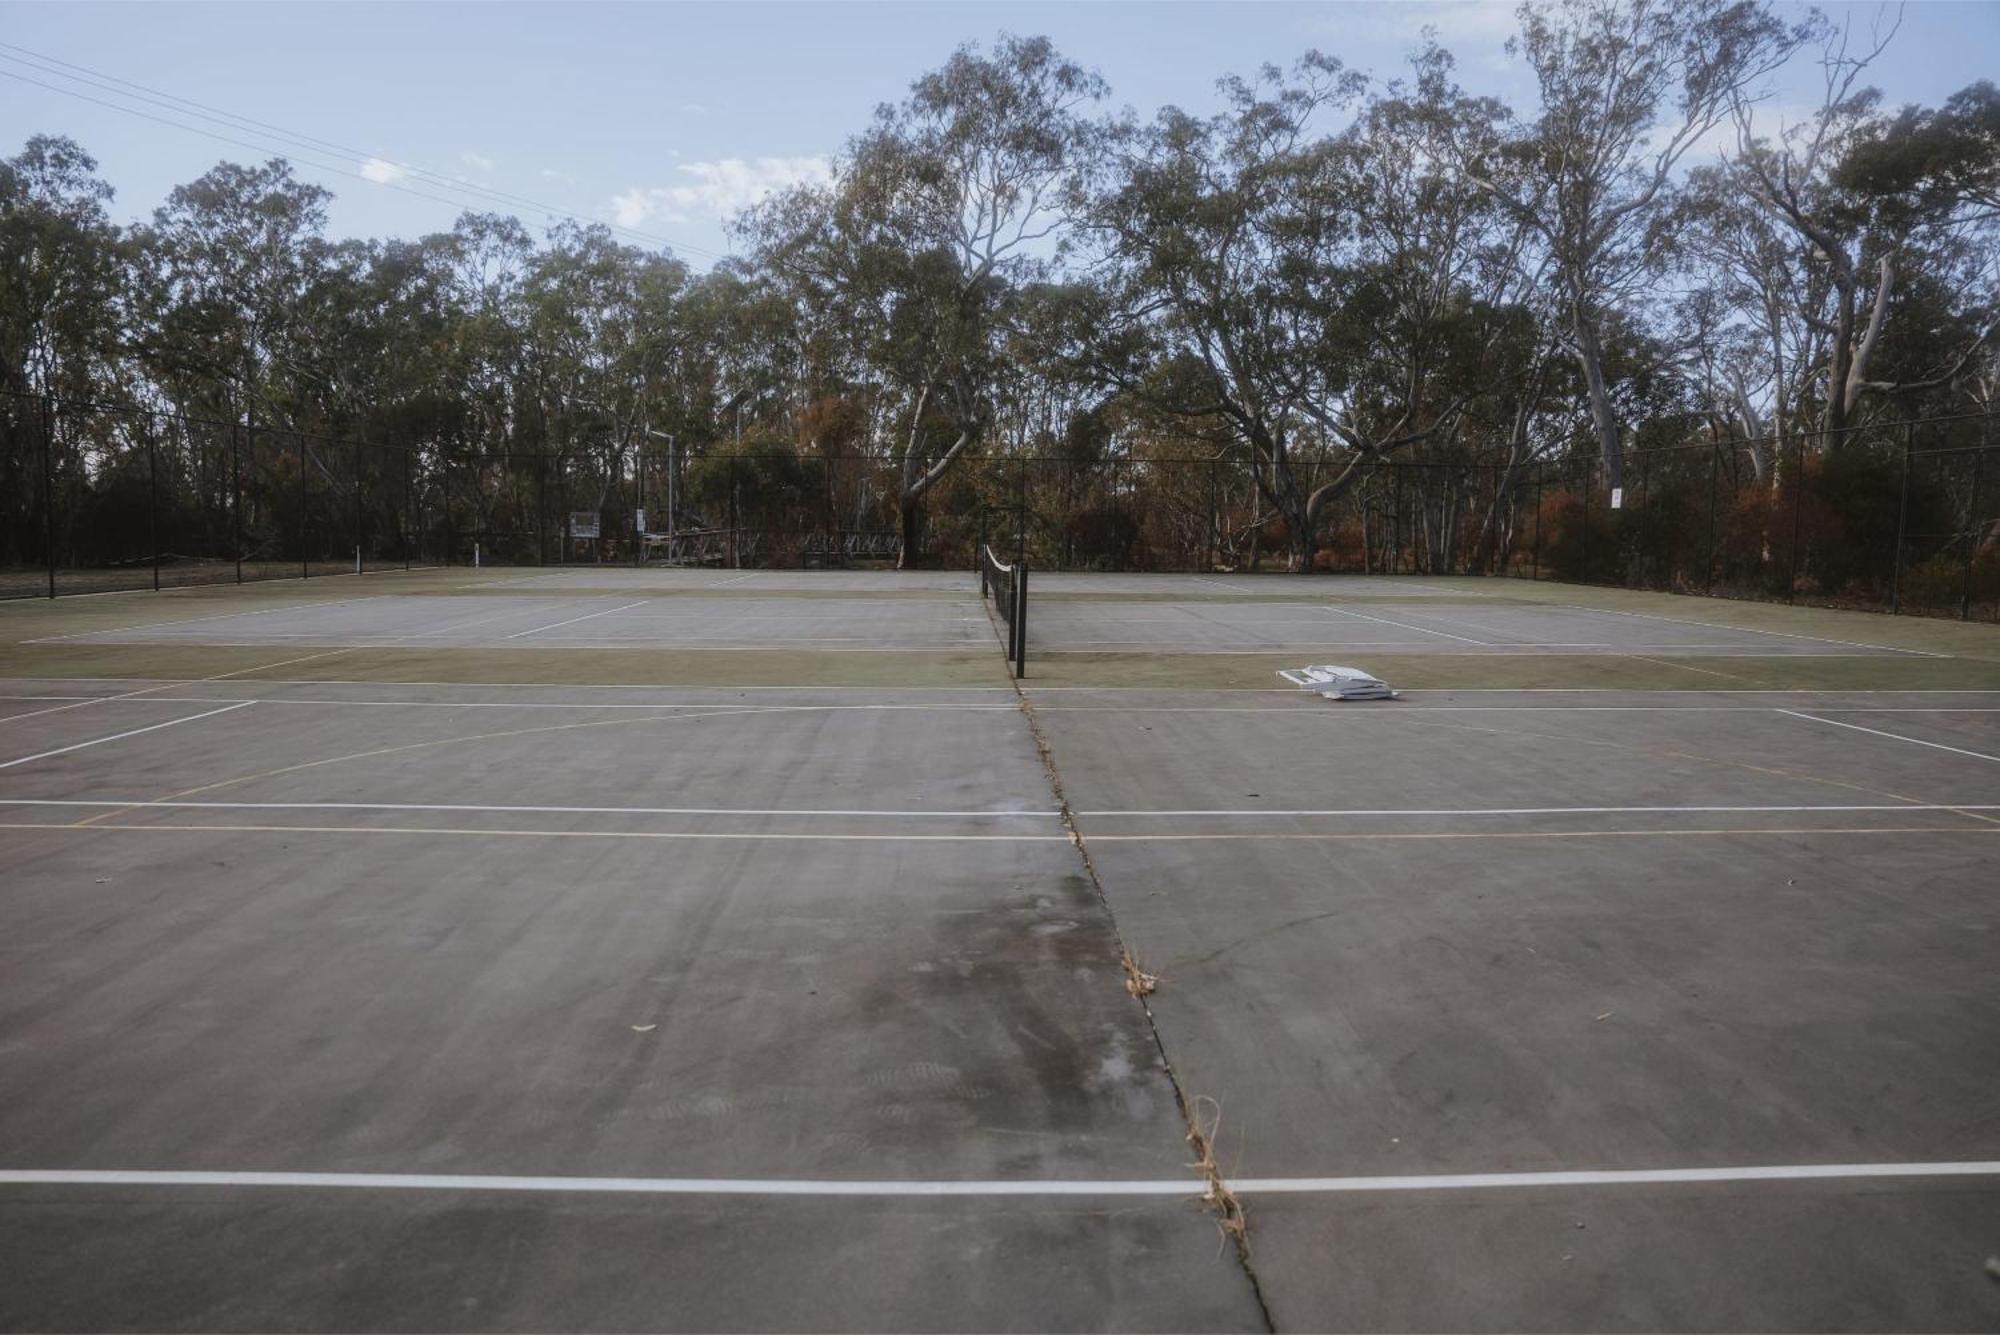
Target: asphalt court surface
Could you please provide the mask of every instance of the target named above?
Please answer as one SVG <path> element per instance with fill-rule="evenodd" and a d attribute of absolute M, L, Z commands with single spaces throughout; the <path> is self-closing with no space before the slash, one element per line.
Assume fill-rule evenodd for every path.
<path fill-rule="evenodd" d="M 721 587 L 700 598 L 663 593 L 530 593 L 529 589 L 561 575 L 483 585 L 476 596 L 394 594 L 185 617 L 46 637 L 56 643 L 411 648 L 630 648 L 878 650 L 957 650 L 990 642 L 993 626 L 968 576 L 954 576 L 962 589 L 922 589 L 929 597 L 870 597 L 847 584 L 802 594 L 783 584 L 732 597 Z M 1739 627 L 1684 618 L 1580 607 L 1498 603 L 1445 607 L 1374 601 L 1361 606 L 1248 598 L 1230 602 L 1119 601 L 1107 595 L 1031 598 L 1029 653 L 1240 653 L 1285 650 L 1350 654 L 1668 655 L 1776 657 L 1932 656 L 1920 651 L 1872 642 Z M 1088 588 L 1077 575 L 1064 588 Z"/>
<path fill-rule="evenodd" d="M 858 688 L 285 680 L 296 656 L 432 633 L 442 649 L 668 643 L 676 591 L 657 581 L 606 599 L 605 568 L 520 576 L 538 583 L 293 604 L 135 600 L 81 632 L 265 645 L 270 670 L 190 679 L 0 678 L 0 1327 L 12 1329 L 1991 1329 L 2000 1293 L 1981 1267 L 2000 1247 L 2000 1003 L 1992 982 L 2000 860 L 2000 691 L 1893 690 L 1919 642 L 1868 616 L 1728 628 L 1695 600 L 1657 598 L 1644 616 L 1513 602 L 1452 586 L 1361 611 L 1536 653 L 1633 632 L 1713 653 L 1879 658 L 1878 690 L 1418 690 L 1395 702 L 1337 705 L 1299 691 L 1066 687 Z M 893 656 L 899 633 L 1000 650 L 967 577 L 677 571 L 704 628 L 779 652 L 837 603 Z M 1146 616 L 1223 613 L 1221 634 L 1318 610 L 1287 588 L 1249 609 L 1149 576 L 1036 577 L 1041 626 L 1093 606 L 1197 656 L 1198 637 Z M 1190 1098 L 1249 1219 L 1247 1266 L 1218 1228 L 1184 1136 Z M 1161 980 L 1142 1004 L 1124 988 L 1123 951 Z"/>

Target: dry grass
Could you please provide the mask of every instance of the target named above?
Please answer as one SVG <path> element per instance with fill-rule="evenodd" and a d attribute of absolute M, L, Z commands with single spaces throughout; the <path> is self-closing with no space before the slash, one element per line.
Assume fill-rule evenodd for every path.
<path fill-rule="evenodd" d="M 1121 956 L 1121 968 L 1125 976 L 1125 987 L 1129 994 L 1137 998 L 1142 998 L 1152 994 L 1158 988 L 1160 977 L 1146 971 L 1128 949 Z"/>
<path fill-rule="evenodd" d="M 1220 1102 L 1206 1096 L 1195 1096 L 1188 1103 L 1189 1130 L 1186 1137 L 1197 1157 L 1190 1166 L 1201 1175 L 1206 1185 L 1202 1200 L 1216 1215 L 1219 1229 L 1247 1257 L 1247 1223 L 1240 1200 L 1227 1184 L 1214 1154 L 1214 1146 L 1221 1120 Z"/>

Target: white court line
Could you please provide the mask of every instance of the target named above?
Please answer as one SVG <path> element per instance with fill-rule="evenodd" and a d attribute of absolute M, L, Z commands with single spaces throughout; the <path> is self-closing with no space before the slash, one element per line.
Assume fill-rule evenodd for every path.
<path fill-rule="evenodd" d="M 233 810 L 329 810 L 391 812 L 406 811 L 517 814 L 822 818 L 1058 819 L 1060 811 L 991 809 L 981 810 L 928 810 L 676 807 L 412 803 L 323 801 L 261 802 L 23 798 L 0 798 L 0 807 Z M 2000 811 L 2000 804 L 1905 804 L 1865 805 L 1570 806 L 1529 808 L 1287 809 L 1119 809 L 1076 811 L 1079 818 L 1314 818 L 1515 817 L 1552 815 L 1853 813 Z"/>
<path fill-rule="evenodd" d="M 49 643 L 85 639 L 93 636 L 124 633 L 208 622 L 225 619 L 244 618 L 281 612 L 345 605 L 395 596 L 391 594 L 373 594 L 351 598 L 322 601 L 309 601 L 247 611 L 241 610 L 204 616 L 67 634 L 44 637 L 24 642 L 29 643 Z"/>
<path fill-rule="evenodd" d="M 1871 805 L 1701 805 L 1679 806 L 1589 806 L 1465 809 L 1422 808 L 1408 809 L 1350 809 L 1336 808 L 1269 810 L 1257 809 L 1110 810 L 1075 812 L 1078 817 L 1103 818 L 1181 818 L 1190 817 L 1271 818 L 1348 817 L 1359 818 L 1440 817 L 1502 817 L 1603 814 L 1832 813 L 1889 812 L 1949 812 L 2000 810 L 2000 804 L 1982 805 L 1926 804 L 1911 803 Z"/>
<path fill-rule="evenodd" d="M 624 605 L 605 609 L 522 631 L 503 637 L 504 639 L 511 640 L 607 615 L 640 607 L 650 600 L 642 599 Z"/>
<path fill-rule="evenodd" d="M 1327 605 L 1322 605 L 1321 610 L 1345 616 L 1353 617 L 1437 636 L 1486 648 L 1495 647 L 1489 642 L 1367 614 L 1352 611 L 1346 608 Z"/>
<path fill-rule="evenodd" d="M 1884 651 L 1889 653 L 1938 658 L 1953 658 L 1949 654 L 1828 637 L 1672 617 L 1608 608 L 1598 608 L 1574 604 L 1550 603 L 1541 606 L 1640 618 L 1670 623 L 1697 626 L 1791 639 L 1805 640 Z"/>
<path fill-rule="evenodd" d="M 1199 1196 L 1209 1189 L 1200 1179 L 885 1180 L 458 1175 L 446 1174 L 0 1169 L 0 1186 L 101 1186 L 468 1191 L 597 1194 L 922 1197 L 1081 1196 Z M 1227 1184 L 1236 1193 L 1330 1194 L 1740 1182 L 1962 1178 L 2000 1176 L 2000 1161 L 1779 1165 L 1707 1168 L 1235 1179 Z"/>
<path fill-rule="evenodd" d="M 1850 723 L 1824 718 L 1792 710 L 1779 708 L 1775 712 L 1793 717 L 1847 729 L 1996 763 L 2000 763 L 2000 756 L 1982 753 Z"/>
<path fill-rule="evenodd" d="M 922 810 L 658 807 L 327 802 L 236 802 L 206 801 L 0 798 L 0 807 L 65 807 L 135 809 L 147 808 L 215 810 L 341 810 L 386 812 L 407 811 L 513 814 L 562 814 L 810 818 L 831 817 L 849 818 L 1060 819 L 1060 811 L 1018 810 Z M 1827 808 L 1831 810 L 1930 810 L 1923 807 Z M 1934 808 L 1953 811 L 1992 809 L 1959 806 Z M 1780 810 L 1811 810 L 1816 808 L 1773 808 Z"/>
<path fill-rule="evenodd" d="M 760 572 L 753 571 L 733 578 L 696 586 L 700 588 L 715 588 L 742 582 L 756 576 Z"/>
<path fill-rule="evenodd" d="M 525 839 L 741 842 L 966 843 L 1073 843 L 1071 834 L 968 834 L 735 832 L 631 830 L 580 830 L 403 826 L 236 824 L 117 824 L 106 822 L 83 824 L 13 821 L 0 823 L 0 829 L 93 834 L 113 832 L 213 834 L 292 834 L 471 837 L 487 841 L 503 838 Z M 1092 834 L 1095 843 L 1272 842 L 1364 843 L 1579 840 L 1796 837 L 1807 838 L 1859 835 L 2000 835 L 2000 825 L 1990 821 L 1977 826 L 1761 827 L 1528 830 L 1524 831 L 1174 832 L 1151 834 Z"/>
<path fill-rule="evenodd" d="M 44 752 L 0 762 L 0 769 L 4 769 L 168 728 L 248 707 L 254 701 L 242 701 L 199 714 L 176 719 L 78 743 Z"/>

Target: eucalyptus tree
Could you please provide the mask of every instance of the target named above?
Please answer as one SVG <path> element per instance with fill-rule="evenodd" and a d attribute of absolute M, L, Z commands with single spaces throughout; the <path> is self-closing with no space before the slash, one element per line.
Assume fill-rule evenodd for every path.
<path fill-rule="evenodd" d="M 1813 390 L 1828 445 L 1838 445 L 1868 395 L 1886 396 L 1946 386 L 1970 365 L 2000 317 L 2000 272 L 1994 247 L 2000 202 L 2000 96 L 1989 83 L 1968 87 L 1938 111 L 1909 107 L 1893 118 L 1881 113 L 1879 93 L 1861 81 L 1894 35 L 1893 27 L 1859 51 L 1846 28 L 1826 34 L 1819 62 L 1824 78 L 1820 103 L 1810 116 L 1772 136 L 1755 135 L 1748 107 L 1737 103 L 1739 151 L 1723 184 L 1742 193 L 1797 244 L 1798 264 L 1809 272 L 1801 316 L 1820 335 Z M 1922 347 L 1926 331 L 1952 328 L 1936 346 Z M 1885 338 L 1900 307 L 1904 339 Z"/>
<path fill-rule="evenodd" d="M 1261 501 L 1284 520 L 1294 570 L 1310 570 L 1325 513 L 1380 460 L 1446 432 L 1488 379 L 1480 369 L 1507 329 L 1506 309 L 1517 302 L 1519 229 L 1449 165 L 1450 145 L 1497 136 L 1504 108 L 1463 94 L 1451 81 L 1449 57 L 1432 46 L 1418 57 L 1413 79 L 1363 101 L 1365 82 L 1325 55 L 1310 54 L 1288 75 L 1267 67 L 1255 80 L 1224 80 L 1225 110 L 1204 120 L 1170 107 L 1151 123 L 1114 126 L 1088 215 L 1100 258 L 1103 310 L 1079 307 L 1077 351 L 1094 358 L 1107 383 L 1239 451 Z M 1360 102 L 1360 115 L 1337 137 L 1320 132 L 1321 120 Z"/>
<path fill-rule="evenodd" d="M 110 379 L 121 353 L 122 245 L 105 209 L 114 192 L 96 175 L 97 165 L 73 140 L 39 135 L 29 139 L 19 155 L 0 161 L 0 390 L 89 398 Z"/>
<path fill-rule="evenodd" d="M 141 335 L 141 353 L 149 371 L 180 406 L 248 412 L 258 403 L 273 411 L 286 407 L 286 375 L 298 330 L 301 299 L 330 254 L 323 238 L 330 192 L 296 179 L 289 164 L 275 158 L 257 168 L 223 162 L 195 181 L 175 189 L 147 227 L 139 229 L 141 296 L 150 316 Z"/>
<path fill-rule="evenodd" d="M 831 185 L 789 191 L 755 210 L 742 224 L 763 262 L 798 289 L 800 305 L 854 339 L 856 356 L 899 403 L 902 424 L 893 447 L 900 462 L 898 505 L 906 563 L 922 549 L 923 501 L 953 464 L 988 438 L 994 421 L 993 388 L 1000 369 L 999 350 L 1020 286 L 1046 278 L 1061 245 L 1063 189 L 1089 136 L 1079 110 L 1106 93 L 1102 79 L 1061 56 L 1045 38 L 1002 37 L 987 55 L 968 45 L 914 84 L 904 101 L 879 109 L 873 125 L 848 145 Z"/>
<path fill-rule="evenodd" d="M 1662 270 L 1658 222 L 1682 161 L 1806 39 L 1810 28 L 1785 26 L 1762 0 L 1565 0 L 1555 5 L 1523 4 L 1518 11 L 1522 30 L 1507 49 L 1526 60 L 1540 89 L 1540 111 L 1490 153 L 1460 152 L 1459 167 L 1531 230 L 1551 261 L 1550 276 L 1559 298 L 1565 344 L 1584 379 L 1591 417 L 1609 488 L 1622 488 L 1625 427 L 1607 379 L 1606 334 L 1618 310 L 1636 308 Z"/>

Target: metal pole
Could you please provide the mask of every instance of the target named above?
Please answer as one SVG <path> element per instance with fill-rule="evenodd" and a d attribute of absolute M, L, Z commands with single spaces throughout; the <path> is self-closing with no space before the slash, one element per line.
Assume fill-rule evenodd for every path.
<path fill-rule="evenodd" d="M 1711 433 L 1711 478 L 1704 586 L 1704 594 L 1712 594 L 1713 589 L 1716 557 L 1718 488 L 1719 480 L 1719 452 L 1712 428 Z"/>
<path fill-rule="evenodd" d="M 1535 465 L 1536 471 L 1536 485 L 1533 542 L 1531 557 L 1531 579 L 1539 581 L 1539 557 L 1542 539 L 1543 492 L 1546 468 L 1545 461 L 1537 461 Z"/>
<path fill-rule="evenodd" d="M 405 535 L 403 545 L 405 557 L 404 567 L 407 572 L 412 566 L 412 550 L 417 524 L 412 472 L 412 447 L 406 445 L 403 452 L 405 491 Z"/>
<path fill-rule="evenodd" d="M 1403 490 L 1404 464 L 1392 464 L 1393 474 L 1392 554 L 1389 574 L 1401 574 L 1402 564 L 1403 526 Z"/>
<path fill-rule="evenodd" d="M 443 565 L 449 567 L 452 563 L 456 537 L 451 504 L 449 445 L 440 442 L 438 455 L 441 478 L 441 496 L 445 534 L 445 550 L 443 556 Z"/>
<path fill-rule="evenodd" d="M 1905 431 L 1905 441 L 1899 486 L 1899 500 L 1897 534 L 1892 565 L 1891 602 L 1890 612 L 1895 614 L 1900 612 L 1900 576 L 1906 529 L 1909 482 L 1914 440 L 1914 424 L 1908 424 Z"/>
<path fill-rule="evenodd" d="M 160 444 L 154 440 L 154 428 L 151 417 L 146 422 L 146 542 L 152 546 L 152 593 L 160 593 Z"/>
<path fill-rule="evenodd" d="M 54 412 L 52 396 L 45 393 L 41 399 L 44 512 L 45 552 L 48 598 L 56 598 L 57 570 L 55 538 L 52 436 L 54 429 Z"/>
<path fill-rule="evenodd" d="M 1014 602 L 1011 629 L 1014 641 L 1015 675 L 1017 679 L 1025 678 L 1026 642 L 1026 617 L 1028 574 L 1026 562 L 1023 558 L 1016 566 L 1013 594 Z"/>
<path fill-rule="evenodd" d="M 1795 603 L 1798 577 L 1801 559 L 1802 515 L 1802 504 L 1805 478 L 1803 473 L 1804 437 L 1803 432 L 1797 439 L 1792 481 L 1794 493 L 1794 506 L 1790 569 L 1786 592 L 1787 604 Z"/>
<path fill-rule="evenodd" d="M 1217 460 L 1210 458 L 1209 463 L 1209 508 L 1207 538 L 1202 569 L 1212 572 L 1218 562 L 1219 532 L 1219 497 L 1217 477 Z"/>
<path fill-rule="evenodd" d="M 353 444 L 354 532 L 356 556 L 356 574 L 363 573 L 362 553 L 365 523 L 364 518 L 361 443 L 357 437 Z"/>
<path fill-rule="evenodd" d="M 536 456 L 538 461 L 537 496 L 537 541 L 538 547 L 537 564 L 545 567 L 547 563 L 546 538 L 546 493 L 548 456 L 545 450 Z"/>
<path fill-rule="evenodd" d="M 1968 503 L 1966 537 L 1967 548 L 1963 568 L 1959 614 L 1961 620 L 1969 620 L 1970 595 L 1979 535 L 1979 518 L 1978 501 L 1984 467 L 1986 425 L 1982 422 L 1982 445 L 1976 452 L 1970 497 Z"/>
<path fill-rule="evenodd" d="M 242 561 L 243 549 L 242 526 L 242 497 L 240 467 L 241 433 L 236 424 L 232 423 L 231 440 L 232 488 L 232 513 L 234 537 L 235 579 L 239 585 L 242 581 Z M 249 410 L 246 405 L 245 418 L 249 418 Z"/>
<path fill-rule="evenodd" d="M 307 471 L 305 439 L 301 433 L 298 437 L 297 459 L 299 471 L 299 538 L 301 549 L 302 579 L 309 578 L 310 572 L 309 552 L 310 534 L 308 511 Z"/>

